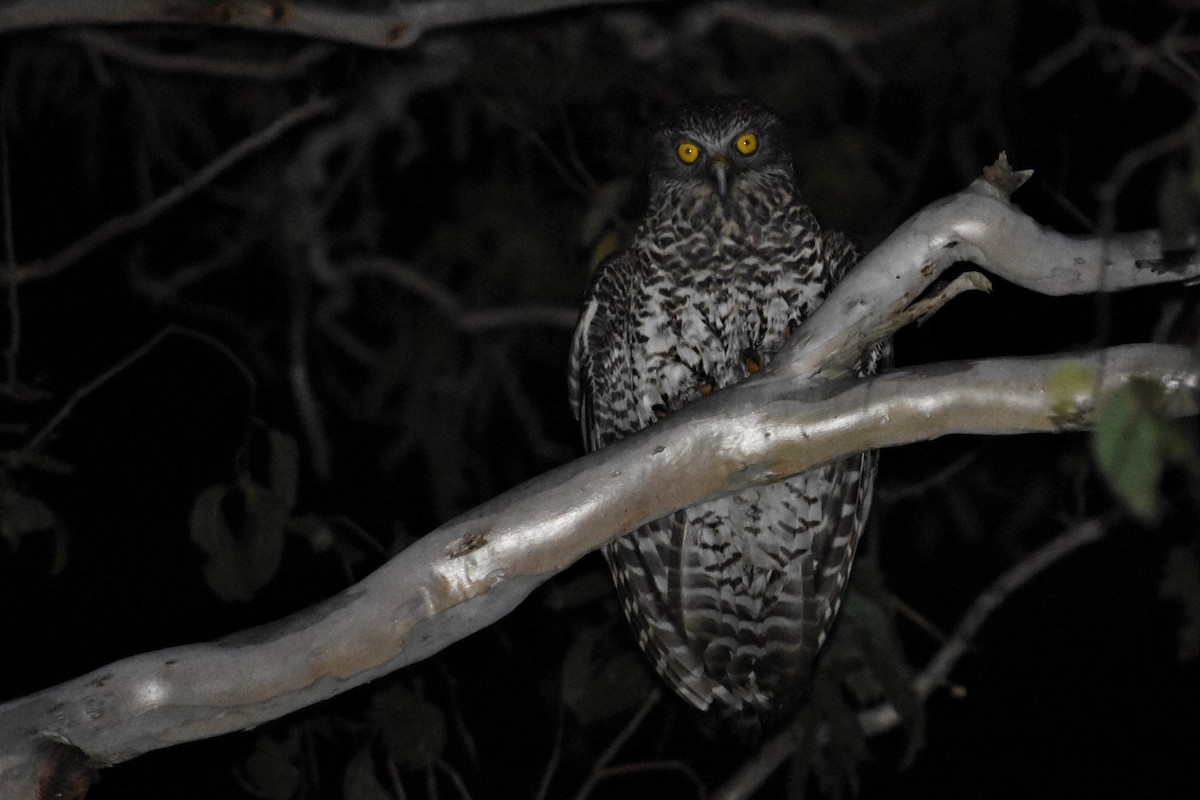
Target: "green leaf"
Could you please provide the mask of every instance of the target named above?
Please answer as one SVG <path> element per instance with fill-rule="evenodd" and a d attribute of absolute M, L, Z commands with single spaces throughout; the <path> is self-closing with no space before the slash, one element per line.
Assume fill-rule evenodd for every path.
<path fill-rule="evenodd" d="M 1095 431 L 1092 437 L 1092 448 L 1098 467 L 1118 497 L 1135 516 L 1148 523 L 1155 523 L 1161 514 L 1159 484 L 1165 466 L 1193 458 L 1193 449 L 1187 437 L 1180 427 L 1162 412 L 1162 390 L 1152 382 L 1144 380 L 1132 380 L 1124 386 L 1108 395 L 1102 402 Z"/>

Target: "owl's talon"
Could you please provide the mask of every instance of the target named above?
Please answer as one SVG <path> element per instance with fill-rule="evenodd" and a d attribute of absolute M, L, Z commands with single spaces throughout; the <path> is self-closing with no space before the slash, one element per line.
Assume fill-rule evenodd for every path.
<path fill-rule="evenodd" d="M 714 384 L 710 382 L 706 382 L 699 387 L 699 394 L 702 396 L 707 396 L 713 393 L 716 389 Z"/>
<path fill-rule="evenodd" d="M 650 407 L 652 411 L 659 420 L 665 419 L 670 415 L 668 410 L 663 404 L 655 404 Z"/>
<path fill-rule="evenodd" d="M 742 355 L 744 367 L 748 374 L 754 375 L 764 367 L 764 361 L 760 353 L 752 349 L 746 349 Z"/>
<path fill-rule="evenodd" d="M 799 327 L 799 323 L 794 319 L 789 319 L 784 332 L 785 337 L 790 337 Z"/>

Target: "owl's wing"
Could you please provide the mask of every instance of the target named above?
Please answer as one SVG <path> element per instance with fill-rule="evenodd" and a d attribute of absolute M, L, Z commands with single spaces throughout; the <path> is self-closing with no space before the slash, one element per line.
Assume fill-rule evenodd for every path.
<path fill-rule="evenodd" d="M 831 230 L 821 230 L 822 248 L 824 257 L 832 267 L 828 280 L 830 285 L 836 284 L 853 265 L 859 260 L 860 254 L 854 242 L 841 231 Z"/>
<path fill-rule="evenodd" d="M 854 456 L 786 479 L 687 509 L 692 545 L 683 550 L 682 587 L 676 606 L 681 609 L 681 625 L 704 674 L 698 685 L 720 681 L 720 687 L 708 691 L 720 699 L 719 710 L 746 739 L 754 739 L 761 727 L 785 713 L 806 690 L 816 656 L 836 617 L 863 526 L 874 470 L 874 454 Z"/>
<path fill-rule="evenodd" d="M 843 460 L 834 464 L 834 483 L 840 489 L 830 494 L 827 535 L 814 538 L 813 552 L 815 565 L 814 585 L 818 617 L 818 647 L 823 643 L 838 612 L 850 574 L 855 553 L 869 514 L 878 462 L 878 451 L 869 451 Z"/>
<path fill-rule="evenodd" d="M 681 546 L 689 528 L 686 509 L 650 523 L 608 544 L 604 551 L 627 616 L 642 648 L 658 672 L 681 696 L 698 709 L 705 710 L 718 698 L 728 705 L 732 699 L 721 681 L 707 672 L 703 657 L 686 635 L 684 623 L 685 603 L 692 591 L 685 586 L 687 574 L 681 559 L 693 549 Z"/>
<path fill-rule="evenodd" d="M 568 379 L 570 400 L 588 450 L 599 449 L 650 424 L 652 415 L 638 406 L 638 369 L 634 361 L 631 337 L 637 335 L 634 320 L 642 280 L 636 256 L 628 250 L 610 256 L 600 266 L 588 292 L 573 339 Z M 660 674 L 692 704 L 704 710 L 722 690 L 721 684 L 705 675 L 702 661 L 683 636 L 681 562 L 688 525 L 685 510 L 650 523 L 608 544 L 603 550 L 623 605 L 640 644 Z"/>
<path fill-rule="evenodd" d="M 588 290 L 572 342 L 568 374 L 569 399 L 588 451 L 596 450 L 643 427 L 648 422 L 639 420 L 636 407 L 635 376 L 628 339 L 633 333 L 630 304 L 631 293 L 636 291 L 637 258 L 627 249 L 609 256 L 599 266 Z"/>

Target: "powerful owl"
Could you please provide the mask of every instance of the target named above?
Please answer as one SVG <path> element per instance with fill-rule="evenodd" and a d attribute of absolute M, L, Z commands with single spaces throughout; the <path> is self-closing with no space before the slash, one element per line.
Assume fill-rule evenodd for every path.
<path fill-rule="evenodd" d="M 822 230 L 797 193 L 785 127 L 774 114 L 747 99 L 715 99 L 684 106 L 655 128 L 650 135 L 650 205 L 629 247 L 604 259 L 590 285 L 573 340 L 568 386 L 587 449 L 599 449 L 762 369 L 856 259 L 854 248 L 842 234 Z M 806 688 L 813 661 L 836 616 L 869 505 L 875 470 L 874 453 L 838 461 L 785 480 L 691 507 L 653 522 L 608 544 L 604 553 L 638 641 L 659 672 L 683 698 L 700 709 L 716 709 L 747 739 L 789 711 Z M 861 373 L 874 372 L 878 349 L 858 364 Z"/>

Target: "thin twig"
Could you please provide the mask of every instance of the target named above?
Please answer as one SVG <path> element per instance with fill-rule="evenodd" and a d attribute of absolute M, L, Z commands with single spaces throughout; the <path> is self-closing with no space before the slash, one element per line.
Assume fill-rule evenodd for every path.
<path fill-rule="evenodd" d="M 926 3 L 901 16 L 889 19 L 887 24 L 865 24 L 848 17 L 841 17 L 818 11 L 733 2 L 724 0 L 696 6 L 687 16 L 684 27 L 694 35 L 706 33 L 718 22 L 726 21 L 741 24 L 781 40 L 815 39 L 826 44 L 840 56 L 847 67 L 864 86 L 878 88 L 884 82 L 879 73 L 859 52 L 862 46 L 898 36 L 932 19 L 939 11 L 938 3 Z"/>
<path fill-rule="evenodd" d="M 16 461 L 23 462 L 38 452 L 52 433 L 73 411 L 80 402 L 113 378 L 149 353 L 170 336 L 178 335 L 197 340 L 213 347 L 226 356 L 242 375 L 253 395 L 256 385 L 253 377 L 245 366 L 227 346 L 218 340 L 201 332 L 176 326 L 169 326 L 74 392 L 51 419 L 28 441 L 18 454 Z"/>
<path fill-rule="evenodd" d="M 407 795 L 404 789 L 400 775 L 394 759 L 389 756 L 386 759 L 386 767 L 388 775 L 392 785 L 392 790 L 396 800 L 407 800 Z"/>
<path fill-rule="evenodd" d="M 684 762 L 679 760 L 665 760 L 657 761 L 633 763 L 607 767 L 601 771 L 601 778 L 607 778 L 652 771 L 671 771 L 680 773 L 696 786 L 698 800 L 704 800 L 707 796 L 707 790 L 700 776 Z"/>
<path fill-rule="evenodd" d="M 432 800 L 439 800 L 438 784 L 436 778 L 436 771 L 432 765 L 425 766 L 425 772 L 427 796 Z"/>
<path fill-rule="evenodd" d="M 1073 37 L 1054 51 L 1045 55 L 1031 68 L 1024 74 L 1024 81 L 1027 86 L 1038 87 L 1060 72 L 1068 65 L 1088 52 L 1096 41 L 1099 27 L 1096 23 L 1095 9 L 1093 7 L 1088 14 L 1087 24 L 1083 25 Z"/>
<path fill-rule="evenodd" d="M 1146 45 L 1129 32 L 1104 26 L 1093 8 L 1089 13 L 1087 21 L 1072 38 L 1055 50 L 1041 58 L 1023 77 L 1027 86 L 1036 87 L 1042 85 L 1073 62 L 1080 59 L 1094 49 L 1100 50 L 1101 62 L 1109 71 L 1125 69 L 1127 81 L 1132 85 L 1144 71 L 1150 71 L 1194 100 L 1200 100 L 1200 89 L 1195 68 L 1184 59 L 1184 55 L 1195 51 L 1200 44 L 1196 37 L 1180 36 L 1180 24 L 1169 30 L 1160 41 Z"/>
<path fill-rule="evenodd" d="M 268 126 L 244 139 L 207 164 L 191 177 L 150 202 L 127 214 L 109 219 L 50 258 L 28 265 L 16 266 L 12 258 L 8 259 L 9 269 L 0 273 L 0 278 L 9 284 L 42 279 L 55 275 L 88 255 L 101 246 L 120 236 L 146 226 L 158 217 L 208 185 L 221 174 L 249 155 L 269 145 L 294 128 L 316 117 L 332 111 L 335 106 L 333 101 L 323 98 L 310 101 L 283 114 Z"/>
<path fill-rule="evenodd" d="M 436 767 L 446 774 L 457 791 L 462 800 L 472 800 L 471 796 L 460 774 L 455 770 L 444 760 L 439 758 L 435 763 Z"/>
<path fill-rule="evenodd" d="M 591 773 L 575 795 L 573 800 L 586 800 L 595 786 L 603 777 L 604 770 L 624 745 L 633 735 L 649 713 L 661 698 L 661 688 L 655 687 L 648 695 L 642 705 L 625 726 L 595 761 Z"/>
<path fill-rule="evenodd" d="M 1004 573 L 976 598 L 941 648 L 911 683 L 919 701 L 925 701 L 936 688 L 946 683 L 950 672 L 964 654 L 970 651 L 979 631 L 990 616 L 1016 591 L 1051 566 L 1080 548 L 1103 538 L 1111 528 L 1111 518 L 1095 518 L 1076 524 L 1028 555 Z M 885 704 L 859 713 L 859 722 L 866 735 L 877 735 L 893 728 L 902 721 L 894 706 Z"/>
<path fill-rule="evenodd" d="M 530 453 L 538 458 L 550 463 L 559 463 L 570 459 L 573 454 L 571 449 L 549 437 L 544 428 L 544 416 L 535 406 L 521 384 L 519 373 L 510 360 L 505 349 L 497 345 L 484 345 L 482 358 L 488 363 L 491 380 L 505 398 L 522 431 Z"/>
<path fill-rule="evenodd" d="M 931 490 L 946 484 L 959 473 L 973 464 L 978 459 L 978 452 L 972 451 L 967 453 L 930 475 L 911 484 L 897 487 L 877 486 L 874 493 L 874 497 L 877 502 L 891 504 L 903 500 L 922 497 Z"/>
<path fill-rule="evenodd" d="M 170 73 L 182 73 L 237 80 L 278 81 L 302 77 L 308 68 L 328 58 L 335 50 L 333 45 L 321 43 L 308 45 L 282 61 L 263 62 L 157 52 L 137 45 L 122 37 L 98 29 L 90 28 L 73 31 L 70 37 L 90 50 L 142 69 Z"/>
<path fill-rule="evenodd" d="M 534 800 L 544 800 L 547 796 L 560 759 L 565 725 L 565 705 L 560 702 L 558 709 L 554 741 L 550 755 L 540 783 L 539 788 Z"/>
<path fill-rule="evenodd" d="M 927 698 L 933 690 L 944 683 L 951 669 L 970 648 L 979 631 L 993 612 L 997 609 L 1016 591 L 1048 568 L 1085 545 L 1098 541 L 1108 533 L 1112 520 L 1105 518 L 1095 518 L 1078 523 L 1028 555 L 994 581 L 971 605 L 945 644 L 913 682 L 914 690 L 921 699 Z"/>
<path fill-rule="evenodd" d="M 727 780 L 712 796 L 712 800 L 743 800 L 752 796 L 781 765 L 797 750 L 803 739 L 805 732 L 799 725 L 793 725 L 781 731 L 770 739 Z"/>
<path fill-rule="evenodd" d="M 376 276 L 387 280 L 400 289 L 418 296 L 430 305 L 456 329 L 466 334 L 477 334 L 522 327 L 548 327 L 572 331 L 578 319 L 578 310 L 574 308 L 536 304 L 505 308 L 474 310 L 466 308 L 451 291 L 414 268 L 392 259 L 377 256 L 357 259 L 342 266 L 350 276 Z"/>
<path fill-rule="evenodd" d="M 288 379 L 304 434 L 309 447 L 314 472 L 321 480 L 328 480 L 332 476 L 331 450 L 323 414 L 314 390 L 310 374 L 308 350 L 308 318 L 309 277 L 306 271 L 298 267 L 293 269 L 292 301 L 287 331 Z"/>
<path fill-rule="evenodd" d="M 1116 200 L 1127 183 L 1140 169 L 1155 160 L 1182 149 L 1197 140 L 1200 135 L 1200 109 L 1178 128 L 1147 142 L 1141 146 L 1124 154 L 1112 171 L 1109 178 L 1099 189 L 1100 207 L 1100 229 L 1103 235 L 1112 235 L 1116 229 Z"/>
<path fill-rule="evenodd" d="M 628 0 L 489 0 L 485 3 L 462 0 L 419 0 L 412 2 L 382 0 L 357 8 L 340 8 L 331 3 L 248 0 L 236 3 L 216 3 L 211 0 L 173 0 L 169 2 L 148 2 L 144 0 L 9 0 L 0 14 L 0 32 L 53 27 L 131 23 L 209 26 L 221 29 L 244 29 L 308 36 L 314 38 L 378 48 L 402 48 L 411 46 L 424 34 L 434 30 L 494 20 L 524 17 L 579 7 L 623 3 Z"/>
<path fill-rule="evenodd" d="M 3 244 L 8 274 L 16 271 L 16 263 L 14 236 L 12 222 L 10 167 L 6 121 L 2 101 L 0 101 L 0 204 L 2 204 Z M 15 394 L 19 391 L 20 383 L 17 372 L 21 328 L 19 296 L 17 282 L 10 277 L 8 281 L 7 302 L 10 317 L 9 330 L 9 341 L 4 353 L 6 369 L 5 386 Z"/>
<path fill-rule="evenodd" d="M 926 633 L 932 639 L 940 644 L 946 642 L 948 638 L 947 634 L 929 619 L 900 598 L 892 595 L 891 601 L 898 614 L 906 618 L 915 626 Z"/>

